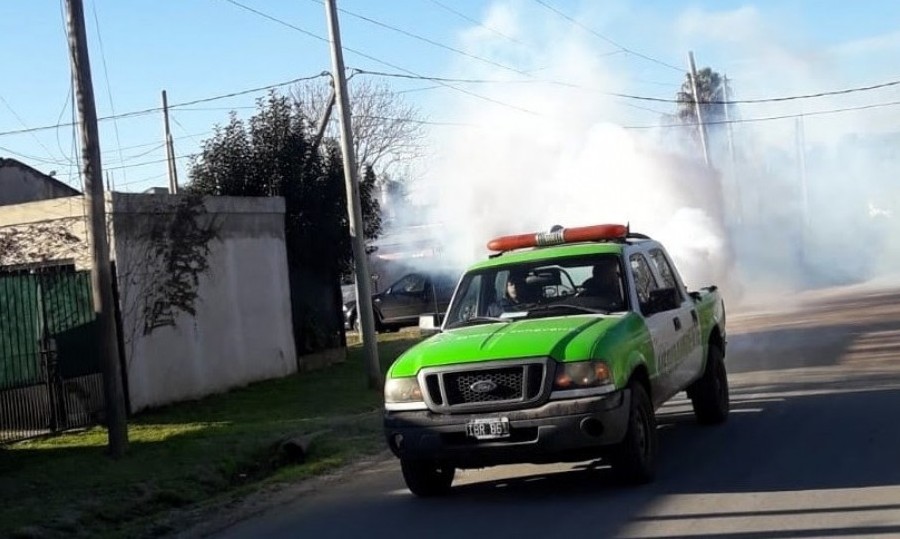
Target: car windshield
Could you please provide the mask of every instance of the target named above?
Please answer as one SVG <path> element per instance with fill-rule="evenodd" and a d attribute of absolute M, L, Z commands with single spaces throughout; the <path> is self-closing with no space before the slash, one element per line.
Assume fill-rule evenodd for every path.
<path fill-rule="evenodd" d="M 467 325 L 545 316 L 556 316 L 576 314 L 620 312 L 628 309 L 620 257 L 614 254 L 593 255 L 511 264 L 470 272 L 464 276 L 448 310 L 446 324 L 447 329 Z"/>

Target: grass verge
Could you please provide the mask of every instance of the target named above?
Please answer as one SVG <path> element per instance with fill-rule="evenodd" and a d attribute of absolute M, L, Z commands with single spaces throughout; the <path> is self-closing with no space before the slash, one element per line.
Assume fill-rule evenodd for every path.
<path fill-rule="evenodd" d="M 384 450 L 380 420 L 381 392 L 368 389 L 361 348 L 351 343 L 347 362 L 322 370 L 255 384 L 224 394 L 140 414 L 129 421 L 130 450 L 125 457 L 117 461 L 105 457 L 106 430 L 100 427 L 0 447 L 0 536 L 27 537 L 109 537 L 138 535 L 143 524 L 172 509 L 188 507 L 224 494 L 247 489 L 264 482 L 295 480 L 331 470 L 355 459 Z M 381 362 L 386 367 L 401 353 L 420 340 L 416 332 L 381 335 L 379 346 Z M 313 441 L 301 465 L 282 446 L 283 440 L 313 435 Z"/>

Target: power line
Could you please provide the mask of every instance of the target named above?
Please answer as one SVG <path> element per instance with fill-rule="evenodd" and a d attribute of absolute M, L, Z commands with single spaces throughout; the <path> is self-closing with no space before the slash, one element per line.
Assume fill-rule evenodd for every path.
<path fill-rule="evenodd" d="M 120 163 L 124 163 L 142 157 L 159 150 L 165 146 L 165 143 L 159 143 L 150 149 L 134 155 L 129 156 L 126 158 L 120 157 Z"/>
<path fill-rule="evenodd" d="M 65 166 L 69 165 L 71 163 L 62 161 L 48 159 L 23 153 L 17 151 L 7 147 L 0 146 L 0 149 L 10 155 L 20 158 L 48 165 Z"/>
<path fill-rule="evenodd" d="M 610 92 L 562 81 L 542 79 L 526 80 L 512 80 L 449 78 L 425 76 L 413 76 L 405 74 L 373 71 L 355 69 L 356 73 L 377 76 L 439 82 L 440 81 L 449 82 L 479 84 L 548 84 L 591 91 L 607 96 L 635 100 L 677 104 L 683 102 L 677 99 Z M 871 91 L 900 85 L 900 79 L 877 84 L 830 91 L 788 96 L 766 98 L 731 100 L 719 100 L 701 101 L 700 104 L 725 105 L 773 103 L 843 95 Z"/>
<path fill-rule="evenodd" d="M 490 31 L 495 34 L 521 46 L 527 46 L 526 44 L 512 37 L 507 35 L 492 27 L 488 26 L 473 18 L 468 16 L 465 14 L 456 10 L 437 0 L 429 0 L 434 4 L 455 15 Z"/>
<path fill-rule="evenodd" d="M 100 26 L 99 19 L 96 8 L 96 0 L 93 0 L 91 4 L 101 56 L 104 77 L 111 111 L 114 117 L 116 114 L 109 77 L 107 64 Z M 118 150 L 120 161 L 124 161 L 121 149 L 121 143 L 118 126 L 118 121 L 114 118 L 113 120 L 115 139 Z"/>
<path fill-rule="evenodd" d="M 773 116 L 704 122 L 708 125 L 717 125 L 764 122 L 802 117 L 835 114 L 846 112 L 880 108 L 900 105 L 900 100 L 880 103 L 816 111 L 781 115 Z M 368 119 L 414 123 L 427 125 L 461 127 L 482 127 L 475 124 L 458 122 L 430 121 L 378 116 L 360 116 L 356 119 Z M 622 126 L 622 128 L 631 130 L 669 128 L 696 127 L 698 123 L 674 123 L 665 124 L 634 126 Z"/>
<path fill-rule="evenodd" d="M 297 78 L 288 81 L 209 97 L 169 105 L 170 109 L 190 106 L 239 96 L 277 88 L 323 77 L 329 75 L 326 71 L 317 75 Z M 114 119 L 127 118 L 155 113 L 162 111 L 162 107 L 155 107 L 97 118 L 101 121 L 106 121 Z M 0 132 L 0 136 L 16 135 L 25 133 L 71 126 L 75 125 L 75 123 L 62 123 L 57 125 L 15 130 Z"/>
<path fill-rule="evenodd" d="M 432 85 L 431 86 L 416 88 L 396 91 L 394 92 L 398 94 L 411 93 L 425 91 L 436 89 L 444 88 L 446 86 L 438 85 Z"/>
<path fill-rule="evenodd" d="M 355 74 L 369 75 L 396 78 L 437 82 L 463 83 L 476 84 L 501 84 L 505 83 L 534 84 L 546 82 L 538 79 L 520 80 L 484 79 L 462 78 L 456 78 L 429 76 L 411 73 L 392 73 L 388 72 L 367 70 L 358 68 L 349 68 Z"/>
<path fill-rule="evenodd" d="M 340 12 L 375 25 L 401 34 L 406 36 L 469 58 L 477 60 L 508 71 L 523 75 L 530 76 L 527 72 L 497 62 L 477 55 L 475 55 L 428 38 L 402 29 L 371 18 L 342 8 L 337 8 Z M 322 4 L 321 0 L 309 0 L 314 3 Z"/>
<path fill-rule="evenodd" d="M 587 31 L 604 41 L 614 46 L 621 51 L 680 72 L 684 74 L 685 70 L 663 61 L 635 51 L 624 46 L 601 34 L 595 30 L 587 26 L 554 7 L 541 0 L 534 0 L 535 2 L 565 19 Z"/>
<path fill-rule="evenodd" d="M 223 0 L 225 1 L 253 13 L 284 26 L 293 29 L 323 42 L 330 43 L 328 39 L 255 9 L 240 3 L 235 0 Z M 536 112 L 488 97 L 460 88 L 441 82 L 441 85 L 482 100 L 503 106 L 515 109 L 525 113 L 537 115 Z M 418 76 L 418 74 L 410 70 L 343 45 L 342 49 L 349 52 L 383 65 L 402 71 L 411 75 Z"/>
<path fill-rule="evenodd" d="M 474 124 L 458 122 L 439 121 L 421 120 L 409 118 L 401 118 L 370 115 L 353 116 L 353 120 L 366 120 L 393 121 L 425 125 L 448 126 L 471 127 L 480 127 Z"/>
<path fill-rule="evenodd" d="M 155 164 L 166 163 L 169 159 L 162 159 L 154 160 L 131 164 L 114 166 L 112 167 L 104 167 L 104 170 L 119 170 L 139 167 L 151 165 Z M 186 155 L 176 156 L 175 159 L 189 159 L 194 157 L 198 154 L 184 154 Z"/>
<path fill-rule="evenodd" d="M 124 150 L 143 148 L 153 146 L 157 147 L 153 149 L 163 148 L 164 144 L 157 141 L 150 142 L 121 147 Z M 206 131 L 200 133 L 188 134 L 181 136 L 173 137 L 173 140 L 181 140 L 181 139 L 197 137 L 208 135 L 214 133 L 214 131 Z M 107 150 L 102 153 L 111 153 L 117 150 Z"/>
<path fill-rule="evenodd" d="M 887 102 L 856 106 L 815 111 L 781 115 L 763 117 L 740 119 L 712 121 L 703 122 L 707 125 L 721 125 L 747 123 L 764 122 L 785 119 L 834 114 L 846 112 L 880 108 L 900 105 L 900 101 Z M 623 126 L 624 129 L 651 129 L 664 128 L 687 127 L 695 127 L 700 124 L 694 123 L 680 123 L 678 124 L 644 125 L 645 126 Z"/>
<path fill-rule="evenodd" d="M 576 84 L 561 81 L 541 79 L 523 80 L 501 80 L 479 79 L 450 78 L 438 77 L 416 76 L 403 74 L 372 71 L 353 68 L 355 74 L 367 75 L 430 81 L 437 82 L 447 82 L 481 84 L 543 84 L 554 85 L 568 88 L 584 90 L 612 97 L 625 98 L 627 94 L 621 94 L 609 92 Z M 624 105 L 641 110 L 649 111 L 658 114 L 665 114 L 657 110 L 628 103 L 623 103 Z"/>
<path fill-rule="evenodd" d="M 187 129 L 180 123 L 175 115 L 171 115 L 172 121 L 184 132 L 186 137 L 191 139 L 199 148 L 203 146 L 201 142 L 197 140 L 194 136 L 189 134 Z"/>
<path fill-rule="evenodd" d="M 180 112 L 203 111 L 221 111 L 244 110 L 256 109 L 259 107 L 253 106 L 238 106 L 234 107 L 196 107 L 180 108 Z"/>
<path fill-rule="evenodd" d="M 130 185 L 158 180 L 168 176 L 168 172 L 164 172 L 166 173 L 158 174 L 153 176 L 147 177 L 141 179 L 128 181 L 118 184 L 118 187 L 124 187 Z"/>
<path fill-rule="evenodd" d="M 155 164 L 164 163 L 168 161 L 168 159 L 158 159 L 160 160 L 146 161 L 144 162 L 126 165 L 122 165 L 113 167 L 103 167 L 107 170 L 118 170 L 137 167 L 150 165 Z M 195 154 L 188 154 L 184 155 L 175 157 L 175 159 L 187 159 L 191 158 L 195 156 Z"/>
<path fill-rule="evenodd" d="M 265 18 L 271 21 L 285 26 L 295 30 L 315 39 L 328 43 L 330 43 L 328 39 L 309 31 L 272 16 L 233 0 L 223 0 L 243 9 Z M 344 47 L 346 50 L 350 50 L 348 48 Z"/>
<path fill-rule="evenodd" d="M 882 83 L 866 86 L 814 93 L 789 96 L 753 99 L 731 100 L 701 100 L 700 104 L 723 105 L 773 103 L 818 98 L 864 92 L 896 86 L 900 85 L 900 80 L 895 80 Z M 669 103 L 682 103 L 677 99 L 652 97 L 621 94 L 612 94 L 622 97 L 626 97 L 630 99 Z"/>
<path fill-rule="evenodd" d="M 28 127 L 24 120 L 18 114 L 7 101 L 3 96 L 0 96 L 0 100 L 25 129 L 28 129 Z M 32 136 L 41 147 L 46 151 L 48 155 L 51 159 L 55 159 L 55 155 L 50 151 L 36 135 L 32 134 Z"/>

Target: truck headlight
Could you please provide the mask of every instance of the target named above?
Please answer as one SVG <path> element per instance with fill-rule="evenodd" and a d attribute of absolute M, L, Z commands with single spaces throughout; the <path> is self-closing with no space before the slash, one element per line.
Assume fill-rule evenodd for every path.
<path fill-rule="evenodd" d="M 385 383 L 384 393 L 384 397 L 386 408 L 390 410 L 395 410 L 426 409 L 423 398 L 422 392 L 417 378 L 413 377 L 404 377 L 402 378 L 388 378 Z"/>
<path fill-rule="evenodd" d="M 577 389 L 592 388 L 609 385 L 612 381 L 608 365 L 602 361 L 579 361 L 581 362 L 563 363 L 558 363 L 553 388 L 555 390 L 570 390 Z"/>

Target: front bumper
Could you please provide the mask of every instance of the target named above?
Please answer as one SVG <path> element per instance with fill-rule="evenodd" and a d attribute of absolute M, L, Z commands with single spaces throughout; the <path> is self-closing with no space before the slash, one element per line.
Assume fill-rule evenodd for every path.
<path fill-rule="evenodd" d="M 541 463 L 584 460 L 600 456 L 604 448 L 617 443 L 623 439 L 627 429 L 631 395 L 628 389 L 602 396 L 553 401 L 534 408 L 504 412 L 452 415 L 421 411 L 385 412 L 384 425 L 386 438 L 389 446 L 396 456 L 413 460 L 424 459 L 438 461 L 461 468 L 468 468 L 517 463 Z M 477 440 L 466 436 L 466 425 L 472 418 L 507 417 L 510 424 L 510 437 L 501 439 L 489 440 Z"/>

